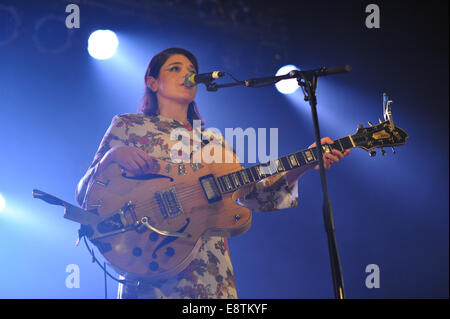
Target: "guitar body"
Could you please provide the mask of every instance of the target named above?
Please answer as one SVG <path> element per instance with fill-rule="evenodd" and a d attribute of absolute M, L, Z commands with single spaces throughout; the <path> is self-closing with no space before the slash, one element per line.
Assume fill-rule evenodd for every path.
<path fill-rule="evenodd" d="M 241 169 L 241 165 L 237 162 L 220 164 L 214 163 L 182 163 L 178 164 L 154 159 L 151 172 L 140 176 L 133 176 L 115 164 L 109 166 L 90 182 L 85 201 L 85 209 L 98 214 L 98 223 L 90 225 L 88 237 L 119 273 L 131 278 L 153 281 L 164 279 L 175 275 L 188 266 L 200 248 L 202 236 L 218 236 L 229 237 L 241 234 L 248 230 L 251 224 L 251 211 L 247 208 L 236 204 L 232 198 L 233 192 L 220 194 L 220 200 L 215 195 L 212 176 L 222 175 Z M 210 176 L 205 183 L 204 176 Z M 161 234 L 168 231 L 170 235 Z M 175 233 L 181 235 L 171 236 Z"/>

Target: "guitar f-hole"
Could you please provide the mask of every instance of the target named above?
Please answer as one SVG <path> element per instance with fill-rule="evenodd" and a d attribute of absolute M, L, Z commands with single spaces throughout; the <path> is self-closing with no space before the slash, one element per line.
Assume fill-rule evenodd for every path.
<path fill-rule="evenodd" d="M 156 259 L 157 257 L 156 253 L 159 249 L 168 244 L 178 239 L 178 235 L 177 237 L 173 236 L 169 236 L 162 240 L 161 242 L 155 249 L 152 254 L 152 258 Z M 188 226 L 190 222 L 190 218 L 186 218 L 186 223 L 183 227 L 176 231 L 176 233 L 183 233 L 184 231 Z M 189 236 L 188 236 L 186 237 L 191 237 Z"/>

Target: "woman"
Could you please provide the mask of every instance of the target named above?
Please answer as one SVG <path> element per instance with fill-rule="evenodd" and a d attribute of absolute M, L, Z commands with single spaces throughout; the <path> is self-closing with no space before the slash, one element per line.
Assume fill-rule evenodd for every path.
<path fill-rule="evenodd" d="M 83 206 L 87 185 L 92 178 L 113 162 L 134 174 L 141 174 L 150 169 L 152 157 L 171 162 L 171 148 L 178 142 L 170 139 L 171 130 L 182 127 L 192 131 L 193 120 L 199 120 L 203 123 L 194 100 L 197 87 L 189 88 L 184 85 L 184 79 L 187 73 L 192 72 L 198 73 L 198 64 L 196 58 L 186 50 L 178 48 L 173 48 L 162 51 L 152 58 L 145 75 L 145 83 L 146 87 L 143 102 L 139 109 L 140 114 L 126 114 L 115 117 L 105 135 L 95 156 L 94 160 L 85 176 L 79 182 L 76 193 L 77 201 Z M 216 237 L 203 238 L 200 249 L 191 263 L 180 273 L 174 277 L 151 285 L 137 287 L 120 284 L 119 289 L 119 298 L 237 298 L 236 286 L 226 238 Z M 238 199 L 240 205 L 244 205 L 253 211 L 268 211 L 296 206 L 298 201 L 297 188 L 298 178 L 313 167 L 304 167 L 267 178 L 253 186 L 250 193 Z M 325 169 L 349 153 L 335 152 L 331 154 L 324 154 Z M 334 143 L 330 138 L 324 138 L 321 143 Z M 212 141 L 221 143 L 220 137 Z"/>

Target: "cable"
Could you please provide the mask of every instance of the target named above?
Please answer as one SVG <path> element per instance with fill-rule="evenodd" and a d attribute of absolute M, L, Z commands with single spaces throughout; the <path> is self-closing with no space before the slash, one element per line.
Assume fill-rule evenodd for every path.
<path fill-rule="evenodd" d="M 94 250 L 90 248 L 87 242 L 86 237 L 83 237 L 87 250 L 88 250 L 92 257 L 92 262 L 96 262 L 99 266 L 104 272 L 105 276 L 105 299 L 106 297 L 106 275 L 107 275 L 112 279 L 117 282 L 123 284 L 139 286 L 142 283 L 139 281 L 134 281 L 118 279 L 116 278 L 107 271 L 106 267 L 106 263 L 105 262 L 103 267 L 101 264 L 95 256 L 94 251 Z"/>

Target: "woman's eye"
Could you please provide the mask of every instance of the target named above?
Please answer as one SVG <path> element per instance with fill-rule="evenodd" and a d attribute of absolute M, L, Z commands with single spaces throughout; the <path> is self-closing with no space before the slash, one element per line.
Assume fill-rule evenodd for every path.
<path fill-rule="evenodd" d="M 179 67 L 178 66 L 174 66 L 169 69 L 171 71 L 178 71 L 179 69 Z"/>

